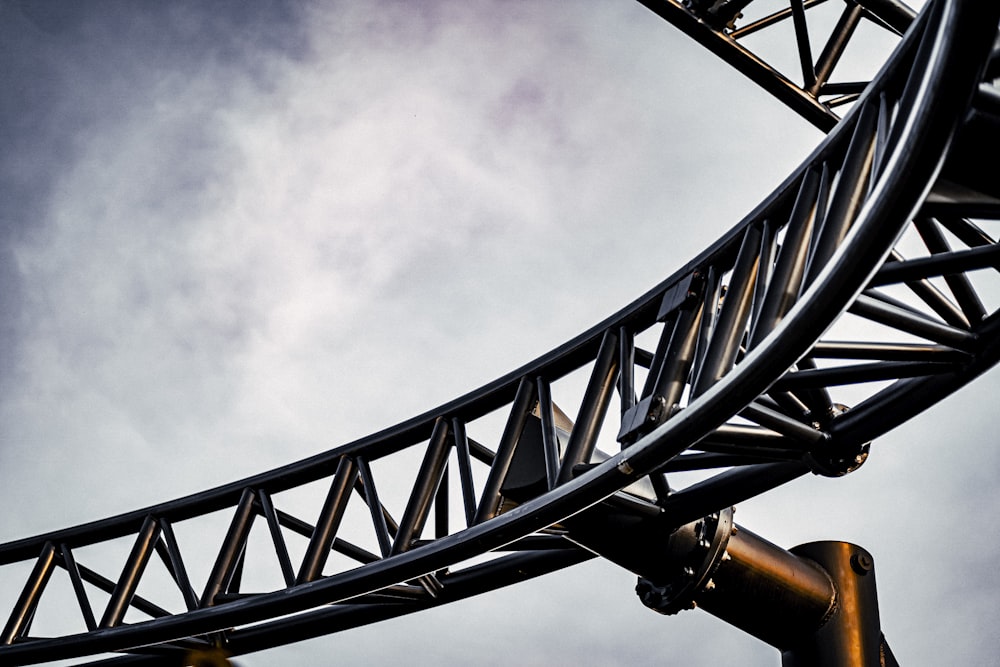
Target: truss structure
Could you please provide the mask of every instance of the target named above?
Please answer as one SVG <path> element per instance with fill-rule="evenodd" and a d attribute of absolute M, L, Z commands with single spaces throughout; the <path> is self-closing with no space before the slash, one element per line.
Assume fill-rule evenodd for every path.
<path fill-rule="evenodd" d="M 3 624 L 0 664 L 30 664 L 118 651 L 108 664 L 180 664 L 215 650 L 239 655 L 446 604 L 581 562 L 595 555 L 581 548 L 603 510 L 652 519 L 665 534 L 723 519 L 726 508 L 807 473 L 841 477 L 864 463 L 872 440 L 942 399 L 995 364 L 1000 356 L 998 182 L 980 168 L 1000 135 L 999 53 L 995 46 L 1000 5 L 974 0 L 931 0 L 918 17 L 896 0 L 851 0 L 818 27 L 810 19 L 823 0 L 794 0 L 768 14 L 764 0 L 643 0 L 645 4 L 828 133 L 811 155 L 759 206 L 708 249 L 637 300 L 557 349 L 460 398 L 399 425 L 296 463 L 170 502 L 0 545 L 0 566 L 24 571 L 24 588 Z M 863 80 L 840 80 L 838 66 L 862 24 L 899 43 Z M 57 636 L 32 623 L 36 610 L 54 579 L 69 580 L 78 609 L 80 631 Z M 781 26 L 791 26 L 786 71 L 747 45 Z M 113 572 L 91 567 L 91 556 L 123 542 L 127 552 Z M 685 589 L 681 606 L 711 590 L 703 577 Z M 313 507 L 299 501 L 302 489 L 321 490 Z M 215 529 L 212 539 L 185 540 L 186 534 Z M 274 585 L 261 591 L 249 583 L 264 578 Z"/>

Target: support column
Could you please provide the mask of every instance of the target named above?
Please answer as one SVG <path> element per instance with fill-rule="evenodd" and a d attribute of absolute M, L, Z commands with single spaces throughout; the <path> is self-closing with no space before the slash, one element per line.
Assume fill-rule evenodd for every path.
<path fill-rule="evenodd" d="M 896 664 L 882 637 L 878 609 L 873 559 L 870 553 L 859 546 L 843 542 L 824 541 L 806 544 L 790 549 L 793 554 L 816 563 L 830 576 L 836 590 L 836 605 L 833 613 L 823 625 L 782 652 L 782 667 L 888 667 Z"/>
<path fill-rule="evenodd" d="M 872 555 L 858 545 L 832 541 L 810 543 L 786 550 L 733 523 L 732 508 L 672 529 L 665 514 L 641 502 L 624 503 L 624 494 L 617 494 L 618 503 L 610 499 L 564 521 L 567 537 L 640 576 L 636 591 L 645 605 L 663 614 L 673 614 L 696 606 L 780 650 L 783 667 L 899 667 L 881 634 Z"/>

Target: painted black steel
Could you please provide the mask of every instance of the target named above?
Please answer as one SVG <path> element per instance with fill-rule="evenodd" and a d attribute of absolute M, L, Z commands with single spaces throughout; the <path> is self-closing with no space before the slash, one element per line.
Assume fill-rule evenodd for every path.
<path fill-rule="evenodd" d="M 248 488 L 243 490 L 240 501 L 202 595 L 200 599 L 200 607 L 208 607 L 214 605 L 216 600 L 216 596 L 226 591 L 231 583 L 242 555 L 249 532 L 254 511 L 255 493 Z"/>
<path fill-rule="evenodd" d="M 755 347 L 781 320 L 797 299 L 805 270 L 810 240 L 816 214 L 817 197 L 819 192 L 820 174 L 813 170 L 808 170 L 804 175 L 789 218 L 786 235 L 779 254 L 770 285 L 763 295 L 756 322 L 751 335 L 750 348 Z"/>
<path fill-rule="evenodd" d="M 540 415 L 543 452 L 545 465 L 547 488 L 551 490 L 557 486 L 560 461 L 560 455 L 557 429 L 553 413 L 553 404 L 549 384 L 540 377 L 537 382 L 538 407 Z"/>
<path fill-rule="evenodd" d="M 514 456 L 516 447 L 535 400 L 535 385 L 525 377 L 521 382 L 504 433 L 497 450 L 475 517 L 475 522 L 480 523 L 489 519 L 496 515 L 502 498 L 501 487 Z"/>
<path fill-rule="evenodd" d="M 94 630 L 98 627 L 94 614 L 84 587 L 84 583 L 77 565 L 71 551 L 63 545 L 61 549 L 61 553 L 65 567 L 70 576 L 74 591 L 88 630 Z M 189 604 L 188 609 L 195 608 Z"/>
<path fill-rule="evenodd" d="M 617 367 L 616 350 L 618 337 L 609 330 L 604 336 L 578 416 L 567 444 L 557 479 L 557 483 L 566 483 L 575 476 L 574 467 L 590 460 L 595 448 L 598 434 L 610 401 L 615 382 Z"/>
<path fill-rule="evenodd" d="M 431 503 L 441 483 L 449 447 L 447 423 L 443 419 L 437 421 L 422 463 L 417 475 L 414 487 L 401 520 L 391 554 L 400 553 L 410 548 L 412 542 L 420 533 L 427 518 Z"/>
<path fill-rule="evenodd" d="M 744 336 L 751 309 L 751 303 L 759 267 L 759 256 L 762 233 L 757 225 L 750 225 L 746 230 L 727 291 L 715 327 L 719 334 L 713 335 L 703 360 L 697 383 L 691 389 L 695 396 L 700 395 L 730 370 L 734 364 Z"/>
<path fill-rule="evenodd" d="M 99 627 L 104 628 L 113 627 L 121 623 L 137 587 L 143 571 L 154 549 L 154 545 L 160 536 L 160 528 L 157 522 L 151 517 L 147 517 L 140 531 L 120 577 L 112 593 L 108 605 L 100 623 Z"/>
<path fill-rule="evenodd" d="M 802 166 L 730 233 L 637 301 L 555 350 L 480 389 L 409 421 L 306 460 L 205 492 L 100 521 L 0 545 L 0 565 L 27 561 L 35 566 L 4 629 L 0 660 L 26 664 L 109 651 L 151 651 L 150 646 L 231 630 L 217 637 L 234 654 L 426 608 L 466 591 L 485 592 L 496 586 L 485 573 L 516 577 L 523 554 L 499 555 L 492 564 L 445 573 L 457 563 L 499 549 L 553 537 L 551 526 L 606 502 L 661 515 L 666 526 L 681 526 L 812 471 L 842 475 L 863 463 L 869 441 L 952 392 L 1000 360 L 1000 314 L 985 307 L 970 273 L 995 261 L 996 242 L 971 219 L 993 210 L 976 193 L 949 185 L 948 213 L 927 214 L 929 203 L 944 187 L 938 178 L 992 53 L 1000 7 L 966 0 L 933 0 L 867 91 Z M 829 93 L 837 56 L 854 34 L 858 11 L 847 10 L 815 64 L 800 35 L 795 47 L 808 85 L 795 84 L 736 43 L 735 14 L 720 23 L 676 2 L 647 3 L 819 126 L 831 128 L 836 121 Z M 70 577 L 88 632 L 60 637 L 32 639 L 31 618 L 49 578 L 62 568 Z M 200 598 L 193 590 L 188 565 L 171 527 L 221 510 L 232 516 Z M 389 462 L 412 447 L 424 453 L 398 524 L 379 499 L 373 463 Z M 260 593 L 243 590 L 249 532 L 258 518 L 267 524 L 283 589 Z M 171 611 L 133 593 L 154 549 L 182 594 L 185 609 Z M 590 376 L 565 448 L 560 443 L 551 387 L 577 370 Z M 521 447 L 528 447 L 528 425 L 537 430 L 542 464 L 540 490 L 514 499 L 507 480 Z M 117 581 L 78 563 L 82 548 L 125 537 L 136 545 Z M 281 493 L 323 480 L 330 490 L 315 527 L 277 507 Z M 338 533 L 344 509 L 352 502 L 365 502 L 380 553 L 373 553 Z M 884 331 L 875 341 L 825 338 L 848 310 L 879 324 Z M 910 20 L 898 2 L 859 2 L 863 17 L 897 30 Z M 618 388 L 622 451 L 606 457 L 595 449 Z M 876 379 L 892 382 L 845 411 L 831 398 L 839 384 L 859 385 Z M 466 427 L 494 411 L 506 412 L 506 428 L 486 445 L 470 438 Z M 661 472 L 729 467 L 701 482 L 669 493 Z M 912 228 L 927 242 L 930 257 L 903 260 L 893 249 L 900 234 Z M 88 618 L 84 581 L 110 594 L 113 601 L 99 624 Z M 460 511 L 447 503 L 448 457 L 454 443 L 462 494 Z M 310 540 L 302 562 L 293 564 L 284 541 L 286 530 Z M 758 25 L 790 19 L 802 25 L 813 3 L 804 2 Z M 325 562 L 333 550 L 348 557 L 355 565 L 324 577 Z M 619 492 L 641 480 L 656 491 L 648 501 Z M 660 341 L 654 353 L 640 348 L 637 337 L 650 330 Z M 476 493 L 472 465 L 489 466 L 484 489 Z M 577 555 L 545 560 L 541 570 L 577 562 Z M 122 623 L 128 608 L 147 614 L 149 621 Z M 433 504 L 433 538 L 422 534 Z M 945 287 L 922 282 L 945 271 Z M 190 648 L 190 642 L 156 650 L 176 653 Z M 945 231 L 969 249 L 951 249 Z M 915 302 L 903 302 L 895 287 L 915 295 Z M 637 368 L 648 369 L 646 381 L 637 383 Z M 727 12 L 751 4 L 723 3 Z M 927 342 L 897 340 L 901 333 Z"/>
<path fill-rule="evenodd" d="M 343 457 L 332 481 L 327 497 L 312 535 L 295 582 L 299 584 L 314 580 L 320 576 L 333 545 L 337 531 L 346 509 L 347 496 L 353 487 L 357 474 L 357 468 L 353 459 Z"/>
<path fill-rule="evenodd" d="M 7 645 L 22 636 L 29 626 L 43 590 L 55 567 L 56 551 L 55 546 L 50 542 L 46 542 L 29 576 L 0 637 L 0 642 Z"/>

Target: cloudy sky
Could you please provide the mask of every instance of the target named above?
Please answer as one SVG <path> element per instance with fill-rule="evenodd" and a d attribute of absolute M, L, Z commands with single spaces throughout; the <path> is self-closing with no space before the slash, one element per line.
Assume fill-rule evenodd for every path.
<path fill-rule="evenodd" d="M 0 492 L 8 507 L 0 537 L 6 541 L 166 500 L 308 456 L 410 417 L 487 382 L 573 336 L 655 284 L 729 228 L 786 176 L 818 140 L 819 134 L 638 4 L 625 0 L 594 2 L 302 2 L 0 2 Z M 878 443 L 865 467 L 845 480 L 804 479 L 739 508 L 738 521 L 783 547 L 824 538 L 858 542 L 876 556 L 884 630 L 901 664 L 985 664 L 1000 648 L 993 626 L 1000 578 L 991 562 L 991 511 L 1000 506 L 990 401 L 1000 387 L 994 373 Z M 778 664 L 778 653 L 699 611 L 666 619 L 644 609 L 632 593 L 633 576 L 598 562 L 445 609 L 241 659 L 241 665 L 351 663 L 548 664 L 568 654 L 581 664 Z M 4 615 L 17 591 L 3 590 Z"/>

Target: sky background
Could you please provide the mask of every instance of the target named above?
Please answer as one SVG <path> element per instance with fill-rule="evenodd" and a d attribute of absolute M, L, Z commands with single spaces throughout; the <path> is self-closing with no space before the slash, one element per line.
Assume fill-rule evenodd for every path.
<path fill-rule="evenodd" d="M 3 542 L 156 503 L 297 460 L 406 419 L 489 381 L 570 338 L 657 283 L 737 222 L 795 167 L 816 143 L 820 134 L 646 9 L 634 2 L 302 2 L 0 2 L 0 393 L 0 495 L 8 507 L 0 532 Z M 994 372 L 877 443 L 867 465 L 846 479 L 805 478 L 739 507 L 737 521 L 783 547 L 829 538 L 857 542 L 875 554 L 884 631 L 901 665 L 988 664 L 997 656 L 993 513 L 999 506 L 993 401 L 1000 383 Z M 645 609 L 633 594 L 634 576 L 594 561 L 538 581 L 416 616 L 238 659 L 240 664 L 554 664 L 779 664 L 777 652 L 700 611 L 664 618 Z M 20 583 L 0 591 L 5 616 Z"/>

